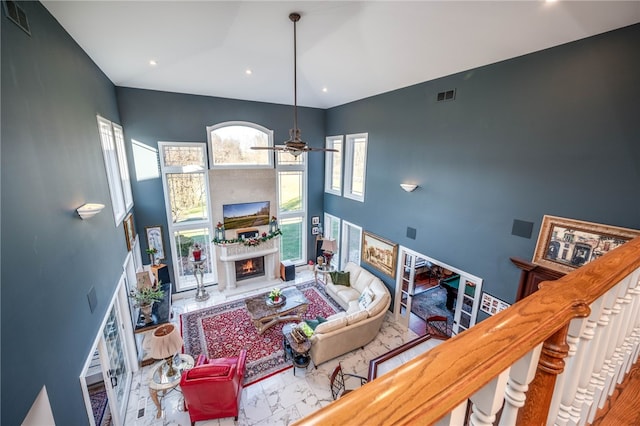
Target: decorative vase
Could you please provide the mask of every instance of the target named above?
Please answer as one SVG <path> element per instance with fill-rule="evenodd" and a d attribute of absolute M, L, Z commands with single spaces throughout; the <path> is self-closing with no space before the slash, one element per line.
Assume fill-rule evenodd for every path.
<path fill-rule="evenodd" d="M 200 261 L 201 259 L 201 250 L 194 250 L 192 254 L 193 254 L 193 257 L 194 261 Z"/>
<path fill-rule="evenodd" d="M 140 305 L 140 309 L 142 313 L 145 324 L 149 324 L 153 322 L 152 313 L 153 303 L 150 303 L 146 304 Z"/>
<path fill-rule="evenodd" d="M 280 302 L 280 296 L 277 296 L 272 298 L 272 302 L 277 304 L 278 303 Z"/>

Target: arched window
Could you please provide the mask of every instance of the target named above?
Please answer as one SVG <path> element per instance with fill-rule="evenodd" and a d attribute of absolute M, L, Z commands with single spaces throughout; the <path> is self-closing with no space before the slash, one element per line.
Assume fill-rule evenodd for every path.
<path fill-rule="evenodd" d="M 253 123 L 238 121 L 220 123 L 207 128 L 211 168 L 273 168 L 273 150 L 253 150 L 252 147 L 273 147 L 273 131 Z"/>

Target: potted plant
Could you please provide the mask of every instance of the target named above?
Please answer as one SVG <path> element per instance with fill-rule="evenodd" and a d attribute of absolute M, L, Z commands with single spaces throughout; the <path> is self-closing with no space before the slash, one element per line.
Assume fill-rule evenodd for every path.
<path fill-rule="evenodd" d="M 145 251 L 148 255 L 149 253 L 151 265 L 155 265 L 155 253 L 156 255 L 158 251 L 156 248 L 152 247 L 145 249 Z"/>
<path fill-rule="evenodd" d="M 137 288 L 130 291 L 129 297 L 135 300 L 135 306 L 140 308 L 146 324 L 153 322 L 151 314 L 153 303 L 164 300 L 164 291 L 159 287 L 147 287 Z"/>
<path fill-rule="evenodd" d="M 275 304 L 280 303 L 282 295 L 282 291 L 278 288 L 274 287 L 269 294 L 269 299 Z"/>

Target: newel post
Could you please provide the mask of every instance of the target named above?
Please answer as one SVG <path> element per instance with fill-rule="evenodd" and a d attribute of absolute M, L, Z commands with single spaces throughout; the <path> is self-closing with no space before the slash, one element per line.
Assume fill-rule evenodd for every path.
<path fill-rule="evenodd" d="M 556 379 L 559 374 L 563 372 L 565 364 L 564 359 L 568 356 L 569 346 L 566 342 L 569 324 L 567 323 L 546 340 L 543 344 L 535 376 L 529 387 L 525 404 L 519 412 L 517 424 L 536 425 L 546 425 L 548 414 L 554 391 Z"/>

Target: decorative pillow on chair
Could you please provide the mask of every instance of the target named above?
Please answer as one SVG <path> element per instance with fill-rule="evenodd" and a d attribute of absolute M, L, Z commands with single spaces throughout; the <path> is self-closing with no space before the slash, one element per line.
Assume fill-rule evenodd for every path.
<path fill-rule="evenodd" d="M 188 379 L 195 379 L 209 377 L 221 376 L 225 376 L 229 374 L 230 366 L 226 365 L 212 365 L 209 364 L 190 369 L 187 376 Z"/>
<path fill-rule="evenodd" d="M 329 274 L 334 285 L 341 285 L 349 287 L 350 285 L 350 272 L 336 271 L 332 272 L 329 273 Z"/>

